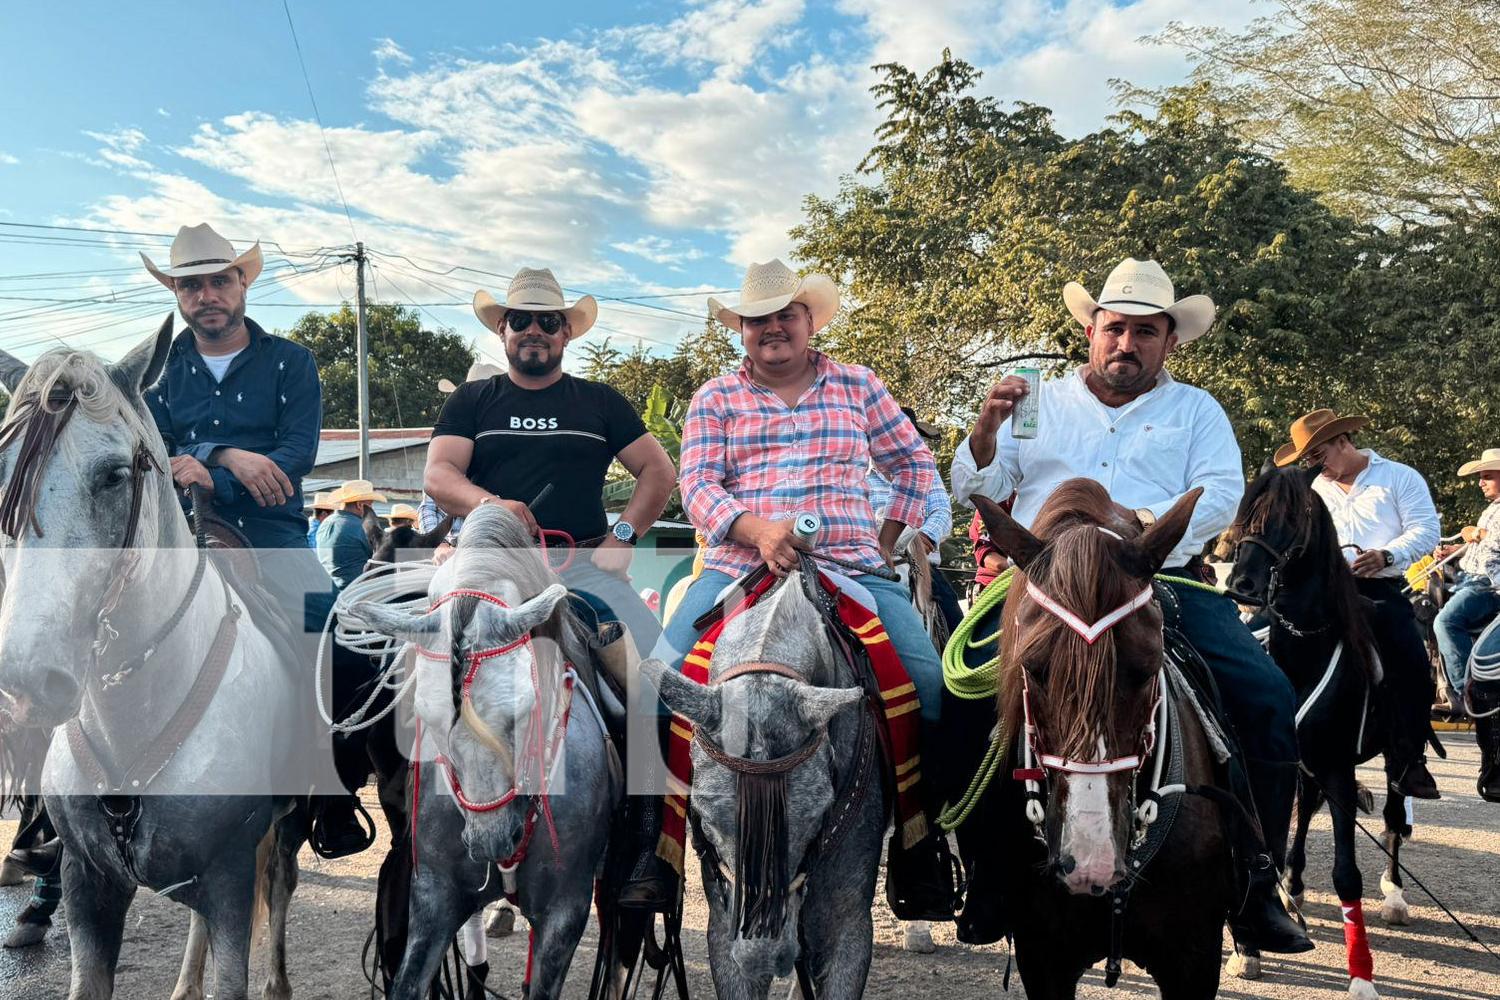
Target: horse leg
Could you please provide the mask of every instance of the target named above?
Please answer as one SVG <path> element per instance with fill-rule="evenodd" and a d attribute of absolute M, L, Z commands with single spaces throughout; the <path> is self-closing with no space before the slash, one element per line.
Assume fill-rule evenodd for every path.
<path fill-rule="evenodd" d="M 1024 935 L 1018 930 L 1015 936 L 1015 954 L 1017 966 L 1028 1000 L 1075 1000 L 1079 981 L 1087 967 L 1063 953 L 1055 941 L 1050 941 L 1041 936 Z"/>
<path fill-rule="evenodd" d="M 446 951 L 460 928 L 477 906 L 477 900 L 447 879 L 441 881 L 427 875 L 431 860 L 423 856 L 424 867 L 413 881 L 408 937 L 404 954 L 388 995 L 391 1000 L 423 1000 L 442 963 Z"/>
<path fill-rule="evenodd" d="M 842 998 L 859 998 L 864 994 L 872 957 L 873 923 L 870 901 L 873 894 L 873 885 L 868 892 L 862 884 L 821 901 L 815 909 L 804 906 L 800 917 L 805 946 L 803 956 L 813 981 L 817 1000 L 838 1000 Z"/>
<path fill-rule="evenodd" d="M 69 1000 L 106 1000 L 113 995 L 115 973 L 120 951 L 126 914 L 135 892 L 135 886 L 91 867 L 79 857 L 79 852 L 70 850 L 63 853 L 62 873 L 72 968 Z"/>
<path fill-rule="evenodd" d="M 269 913 L 269 971 L 262 995 L 264 1000 L 290 1000 L 292 990 L 286 966 L 286 928 L 290 902 L 299 880 L 297 853 L 306 836 L 300 805 L 297 810 L 277 822 L 273 828 L 273 840 L 262 882 L 264 895 Z"/>
<path fill-rule="evenodd" d="M 178 979 L 171 995 L 171 1000 L 204 1000 L 203 986 L 205 966 L 208 950 L 208 929 L 203 917 L 195 911 L 190 911 L 190 924 L 188 938 Z"/>
<path fill-rule="evenodd" d="M 1341 903 L 1348 969 L 1350 977 L 1349 994 L 1357 1000 L 1379 1000 L 1373 984 L 1373 959 L 1368 946 L 1362 904 L 1362 876 L 1358 867 L 1355 849 L 1355 806 L 1356 795 L 1353 768 L 1333 770 L 1320 777 L 1329 802 L 1334 836 L 1334 858 L 1333 883 Z"/>
<path fill-rule="evenodd" d="M 563 982 L 588 919 L 591 896 L 585 893 L 577 896 L 555 896 L 553 904 L 532 923 L 528 968 L 530 976 L 526 995 L 529 1000 L 551 1000 L 561 996 Z"/>
<path fill-rule="evenodd" d="M 1404 889 L 1399 866 L 1399 856 L 1401 841 L 1411 832 L 1406 823 L 1405 798 L 1389 789 L 1383 812 L 1385 827 L 1381 839 L 1389 858 L 1380 882 L 1384 898 L 1381 909 L 1381 919 L 1388 925 L 1405 926 L 1410 924 L 1410 907 L 1404 896 Z"/>
<path fill-rule="evenodd" d="M 1206 939 L 1199 947 L 1187 947 L 1179 951 L 1173 948 L 1171 956 L 1164 956 L 1166 960 L 1149 964 L 1147 969 L 1159 988 L 1161 1000 L 1212 1000 L 1218 993 L 1220 978 L 1220 941 L 1216 935 L 1211 939 Z"/>
<path fill-rule="evenodd" d="M 1322 804 L 1322 794 L 1312 787 L 1312 783 L 1302 779 L 1299 784 L 1297 823 L 1287 861 L 1287 872 L 1286 895 L 1301 920 L 1300 910 L 1305 896 L 1304 874 L 1306 863 L 1306 843 L 1311 821 Z"/>

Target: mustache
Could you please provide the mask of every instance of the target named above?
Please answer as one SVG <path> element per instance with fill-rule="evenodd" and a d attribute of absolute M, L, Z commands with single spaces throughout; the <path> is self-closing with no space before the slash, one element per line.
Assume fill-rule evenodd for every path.
<path fill-rule="evenodd" d="M 1110 356 L 1107 360 L 1107 364 L 1123 361 L 1133 363 L 1139 367 L 1141 364 L 1139 357 L 1135 354 L 1131 352 L 1124 352 Z"/>

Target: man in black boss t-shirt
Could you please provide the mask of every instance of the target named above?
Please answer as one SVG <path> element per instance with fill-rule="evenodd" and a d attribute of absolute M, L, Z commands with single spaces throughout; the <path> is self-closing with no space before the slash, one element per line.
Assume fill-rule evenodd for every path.
<path fill-rule="evenodd" d="M 656 643 L 661 625 L 630 586 L 628 571 L 634 544 L 659 516 L 677 480 L 672 461 L 624 397 L 609 386 L 563 374 L 561 364 L 567 342 L 589 330 L 597 315 L 596 301 L 589 295 L 568 306 L 551 271 L 522 268 L 512 281 L 503 305 L 482 290 L 475 295 L 475 312 L 486 327 L 502 335 L 511 372 L 463 384 L 448 400 L 435 426 L 424 476 L 426 492 L 442 510 L 461 518 L 483 503 L 500 503 L 522 519 L 532 531 L 565 532 L 580 549 L 563 577 L 571 592 L 589 604 L 601 622 L 623 621 L 643 656 Z M 634 494 L 613 530 L 608 527 L 601 493 L 607 470 L 616 458 L 638 479 Z M 548 545 L 567 541 L 548 534 Z"/>

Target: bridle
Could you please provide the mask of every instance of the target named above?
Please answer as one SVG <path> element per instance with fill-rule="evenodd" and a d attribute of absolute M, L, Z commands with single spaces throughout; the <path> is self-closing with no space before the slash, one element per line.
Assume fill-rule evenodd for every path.
<path fill-rule="evenodd" d="M 1282 575 L 1286 567 L 1306 553 L 1308 543 L 1305 538 L 1300 538 L 1285 550 L 1278 550 L 1259 535 L 1242 534 L 1235 545 L 1234 558 L 1236 562 L 1241 561 L 1240 551 L 1247 545 L 1255 546 L 1265 552 L 1271 561 L 1264 606 L 1268 615 L 1282 628 L 1294 637 L 1303 638 L 1320 634 L 1328 630 L 1332 625 L 1331 621 L 1314 628 L 1301 628 L 1295 624 L 1276 606 L 1283 587 Z"/>
<path fill-rule="evenodd" d="M 452 759 L 442 751 L 434 758 L 446 777 L 454 799 L 463 811 L 476 814 L 494 812 L 520 799 L 525 799 L 527 808 L 521 840 L 514 855 L 498 862 L 503 872 L 512 870 L 525 859 L 539 815 L 545 820 L 556 858 L 560 845 L 549 802 L 552 781 L 550 773 L 562 750 L 571 713 L 572 698 L 578 678 L 572 664 L 566 664 L 561 681 L 561 691 L 548 709 L 544 699 L 539 661 L 529 633 L 507 644 L 463 653 L 465 664 L 460 693 L 466 701 L 480 668 L 489 660 L 523 648 L 529 657 L 529 675 L 538 706 L 531 714 L 521 756 L 512 751 L 510 787 L 493 799 L 474 801 L 466 795 Z M 456 598 L 469 597 L 510 611 L 511 607 L 499 597 L 477 589 L 455 589 L 432 602 L 431 610 L 436 610 Z M 416 645 L 416 654 L 425 659 L 452 663 L 453 655 Z M 527 793 L 520 788 L 520 775 L 534 772 L 538 777 L 539 791 Z M 415 757 L 416 781 L 420 783 L 420 747 L 422 731 L 419 721 Z M 415 843 L 416 811 L 414 806 L 412 820 Z M 419 783 L 413 793 L 413 803 L 417 802 Z"/>
<path fill-rule="evenodd" d="M 806 885 L 814 848 L 805 853 L 795 874 L 789 878 L 786 871 L 787 821 L 786 784 L 789 775 L 812 758 L 827 737 L 826 724 L 818 727 L 800 747 L 782 756 L 767 760 L 757 760 L 729 753 L 708 736 L 702 727 L 694 726 L 693 742 L 713 761 L 735 774 L 739 810 L 734 869 L 729 867 L 705 837 L 695 837 L 725 885 L 733 889 L 732 922 L 746 938 L 780 937 L 789 899 Z M 777 663 L 749 662 L 730 668 L 712 680 L 712 686 L 719 686 L 737 678 L 754 675 L 780 676 L 801 685 L 810 685 L 806 677 L 793 668 Z"/>

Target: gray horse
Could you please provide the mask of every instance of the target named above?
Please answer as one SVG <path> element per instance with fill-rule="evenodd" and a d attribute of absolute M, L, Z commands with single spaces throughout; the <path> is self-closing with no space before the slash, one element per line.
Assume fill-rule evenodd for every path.
<path fill-rule="evenodd" d="M 417 1000 L 425 994 L 455 933 L 468 917 L 505 890 L 496 862 L 510 862 L 520 909 L 534 933 L 528 995 L 535 1000 L 557 997 L 588 919 L 594 879 L 607 847 L 610 815 L 624 784 L 600 715 L 583 684 L 565 680 L 567 665 L 587 663 L 590 648 L 559 584 L 520 521 L 498 505 L 483 505 L 468 516 L 456 553 L 433 578 L 429 591 L 435 606 L 424 615 L 372 603 L 357 604 L 352 612 L 374 629 L 417 645 L 415 707 L 422 729 L 416 774 L 415 864 L 406 953 L 390 993 L 391 1000 Z"/>
<path fill-rule="evenodd" d="M 640 671 L 657 687 L 667 707 L 693 724 L 691 807 L 710 916 L 707 937 L 716 995 L 727 1000 L 767 997 L 773 978 L 790 974 L 800 954 L 818 1000 L 860 997 L 871 962 L 873 931 L 871 911 L 886 811 L 879 773 L 865 774 L 864 796 L 835 844 L 827 836 L 842 777 L 856 770 L 861 727 L 875 724 L 850 666 L 833 651 L 818 612 L 795 573 L 728 622 L 713 648 L 708 685 L 699 685 L 654 659 L 643 662 Z"/>
<path fill-rule="evenodd" d="M 0 710 L 22 725 L 57 729 L 42 770 L 46 806 L 64 844 L 63 878 L 71 951 L 73 1000 L 111 996 L 127 910 L 139 884 L 168 895 L 194 911 L 189 953 L 174 997 L 200 997 L 204 945 L 211 945 L 216 961 L 216 998 L 236 1000 L 247 996 L 248 960 L 256 901 L 270 901 L 272 970 L 265 997 L 288 997 L 283 945 L 286 905 L 296 878 L 295 842 L 277 840 L 272 825 L 291 803 L 269 793 L 281 762 L 263 748 L 291 746 L 295 679 L 265 634 L 244 613 L 243 599 L 212 561 L 201 559 L 170 480 L 166 449 L 141 397 L 164 368 L 173 328 L 170 316 L 157 333 L 114 366 L 84 352 L 52 351 L 30 368 L 0 351 L 0 379 L 13 397 L 0 438 L 4 587 L 0 602 Z M 222 663 L 222 678 L 189 731 L 164 742 L 201 672 Z M 207 790 L 257 790 L 254 794 L 203 794 Z M 258 868 L 277 872 L 258 886 Z M 66 725 L 75 718 L 80 725 L 70 741 Z"/>

